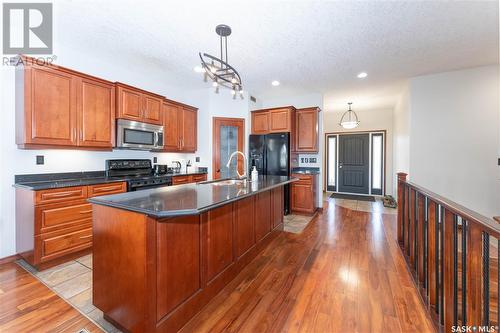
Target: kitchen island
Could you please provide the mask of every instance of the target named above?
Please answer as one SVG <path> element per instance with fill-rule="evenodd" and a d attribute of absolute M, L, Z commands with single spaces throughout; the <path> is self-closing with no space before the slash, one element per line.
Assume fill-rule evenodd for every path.
<path fill-rule="evenodd" d="M 255 182 L 230 181 L 208 182 L 159 188 L 89 199 L 93 207 L 93 304 L 103 311 L 105 318 L 123 330 L 135 332 L 176 332 L 194 316 L 250 262 L 269 242 L 283 230 L 283 186 L 295 180 L 289 177 L 275 176 L 262 176 Z"/>

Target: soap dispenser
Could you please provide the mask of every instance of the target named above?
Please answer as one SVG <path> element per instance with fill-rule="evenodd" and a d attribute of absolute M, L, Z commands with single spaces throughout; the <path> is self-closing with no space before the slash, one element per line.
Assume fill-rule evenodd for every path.
<path fill-rule="evenodd" d="M 255 165 L 254 167 L 253 165 L 253 168 L 251 172 L 251 181 L 253 182 L 258 180 L 258 172 Z"/>

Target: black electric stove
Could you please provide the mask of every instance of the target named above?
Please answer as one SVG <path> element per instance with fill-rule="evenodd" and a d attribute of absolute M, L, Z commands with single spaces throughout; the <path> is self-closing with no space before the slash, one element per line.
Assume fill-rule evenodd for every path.
<path fill-rule="evenodd" d="M 107 178 L 123 178 L 127 183 L 127 191 L 134 191 L 152 188 L 172 185 L 172 176 L 168 174 L 156 174 L 153 172 L 151 160 L 147 159 L 119 159 L 115 160 L 106 160 L 105 167 Z"/>

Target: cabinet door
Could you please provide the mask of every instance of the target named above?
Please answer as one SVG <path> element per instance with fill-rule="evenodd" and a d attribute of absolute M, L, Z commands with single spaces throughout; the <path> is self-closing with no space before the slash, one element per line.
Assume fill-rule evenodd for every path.
<path fill-rule="evenodd" d="M 201 286 L 200 281 L 201 277 L 200 244 L 200 215 L 190 215 L 192 216 L 178 217 L 171 219 L 166 223 L 157 223 L 157 246 L 156 250 L 157 258 L 157 270 L 156 274 L 157 280 L 157 307 L 157 319 L 158 321 L 199 290 Z"/>
<path fill-rule="evenodd" d="M 271 123 L 270 130 L 272 132 L 289 132 L 291 131 L 291 127 L 290 110 L 288 109 L 281 109 L 277 110 L 274 110 L 270 112 L 270 125 Z"/>
<path fill-rule="evenodd" d="M 181 118 L 182 114 L 182 109 L 178 106 L 172 104 L 164 103 L 163 106 L 163 115 L 164 137 L 164 151 L 168 151 L 172 152 L 180 150 L 180 124 L 182 124 Z"/>
<path fill-rule="evenodd" d="M 271 190 L 272 204 L 272 229 L 276 228 L 279 225 L 283 223 L 284 205 L 284 200 L 283 187 L 279 187 Z"/>
<path fill-rule="evenodd" d="M 207 281 L 211 280 L 226 268 L 233 262 L 233 213 L 232 204 L 228 204 L 221 207 L 211 210 L 207 213 L 208 215 L 206 229 L 207 227 Z"/>
<path fill-rule="evenodd" d="M 128 120 L 142 121 L 142 107 L 143 109 L 142 94 L 135 90 L 122 87 L 118 87 L 117 90 L 118 97 L 117 106 L 117 118 L 130 119 Z"/>
<path fill-rule="evenodd" d="M 312 185 L 313 184 L 303 183 L 299 182 L 292 183 L 291 188 L 291 207 L 292 211 L 308 213 L 314 212 L 314 195 Z"/>
<path fill-rule="evenodd" d="M 113 85 L 94 80 L 87 78 L 82 78 L 80 81 L 78 99 L 78 130 L 79 134 L 78 143 L 79 146 L 93 147 L 106 147 L 111 148 L 114 144 L 115 99 L 115 90 Z"/>
<path fill-rule="evenodd" d="M 249 250 L 255 243 L 255 198 L 256 197 L 252 196 L 235 202 L 235 232 L 236 236 L 235 239 L 236 243 L 237 255 L 239 257 Z"/>
<path fill-rule="evenodd" d="M 73 146 L 77 144 L 77 125 L 76 90 L 77 80 L 75 76 L 55 69 L 37 67 L 26 70 L 31 72 L 31 76 L 27 74 L 27 80 L 31 79 L 31 82 L 27 82 L 25 94 L 27 111 L 25 120 L 26 138 L 26 143 Z"/>
<path fill-rule="evenodd" d="M 263 238 L 270 232 L 271 228 L 271 200 L 270 191 L 268 191 L 257 194 L 256 199 L 255 222 L 255 233 L 257 242 Z"/>
<path fill-rule="evenodd" d="M 182 115 L 182 124 L 181 147 L 182 152 L 195 152 L 197 148 L 197 111 L 193 109 L 183 108 Z"/>
<path fill-rule="evenodd" d="M 305 111 L 296 111 L 296 142 L 295 147 L 296 151 L 301 152 L 318 152 L 318 110 L 309 110 Z"/>
<path fill-rule="evenodd" d="M 252 112 L 251 120 L 252 124 L 252 134 L 264 134 L 269 133 L 270 129 L 269 124 L 269 112 Z"/>
<path fill-rule="evenodd" d="M 143 122 L 150 123 L 160 125 L 162 124 L 161 110 L 162 106 L 162 101 L 160 98 L 147 95 L 143 95 L 143 104 L 144 102 L 143 111 Z"/>

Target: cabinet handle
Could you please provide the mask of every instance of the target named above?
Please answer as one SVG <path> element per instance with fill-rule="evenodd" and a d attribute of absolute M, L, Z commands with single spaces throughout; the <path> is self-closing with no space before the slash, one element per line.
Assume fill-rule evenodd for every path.
<path fill-rule="evenodd" d="M 81 211 L 78 213 L 82 214 L 85 214 L 92 213 L 92 210 L 87 210 L 85 211 Z"/>

